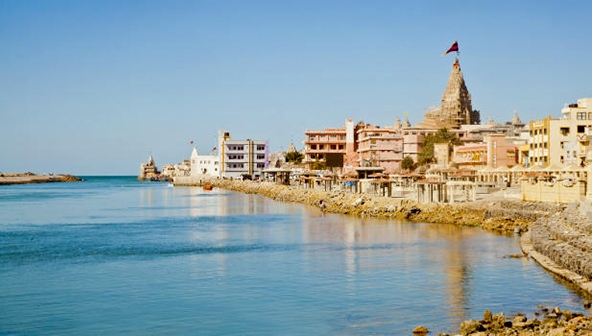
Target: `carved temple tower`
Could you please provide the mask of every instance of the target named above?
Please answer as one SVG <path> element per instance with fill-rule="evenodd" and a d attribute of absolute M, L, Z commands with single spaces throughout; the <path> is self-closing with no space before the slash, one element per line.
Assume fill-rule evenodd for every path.
<path fill-rule="evenodd" d="M 436 128 L 458 128 L 464 124 L 480 124 L 480 112 L 472 109 L 471 96 L 466 86 L 460 66 L 458 58 L 456 58 L 451 71 L 447 86 L 442 96 L 441 105 L 434 109 L 425 113 L 424 121 L 417 125 L 421 127 Z"/>

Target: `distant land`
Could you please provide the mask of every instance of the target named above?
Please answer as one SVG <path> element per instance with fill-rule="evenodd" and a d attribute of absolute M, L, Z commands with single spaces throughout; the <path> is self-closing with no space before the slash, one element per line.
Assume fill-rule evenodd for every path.
<path fill-rule="evenodd" d="M 0 185 L 23 184 L 43 183 L 58 182 L 75 182 L 82 181 L 82 179 L 73 175 L 65 174 L 36 174 L 29 172 L 25 173 L 0 173 Z"/>

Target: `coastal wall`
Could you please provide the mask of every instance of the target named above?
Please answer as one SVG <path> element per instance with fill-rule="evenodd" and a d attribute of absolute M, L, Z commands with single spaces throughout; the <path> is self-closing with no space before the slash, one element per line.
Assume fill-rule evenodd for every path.
<path fill-rule="evenodd" d="M 564 211 L 553 214 L 547 218 L 538 220 L 531 228 L 531 242 L 534 249 L 552 260 L 559 265 L 570 270 L 587 279 L 592 279 L 592 208 L 589 203 L 581 202 L 573 202 L 568 205 Z"/>

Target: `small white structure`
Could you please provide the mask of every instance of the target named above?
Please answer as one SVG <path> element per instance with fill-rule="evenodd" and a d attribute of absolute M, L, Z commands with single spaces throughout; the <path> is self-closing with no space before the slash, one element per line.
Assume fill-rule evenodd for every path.
<path fill-rule="evenodd" d="M 190 176 L 195 177 L 205 175 L 211 176 L 216 178 L 220 177 L 220 159 L 218 155 L 211 154 L 205 155 L 199 155 L 196 147 L 194 147 L 190 158 L 191 172 Z"/>

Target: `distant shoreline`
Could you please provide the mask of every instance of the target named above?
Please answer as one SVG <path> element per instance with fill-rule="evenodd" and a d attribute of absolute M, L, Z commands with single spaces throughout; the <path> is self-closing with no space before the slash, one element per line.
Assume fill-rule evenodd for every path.
<path fill-rule="evenodd" d="M 78 182 L 83 180 L 77 176 L 66 174 L 45 174 L 23 173 L 0 173 L 0 185 L 28 184 L 48 183 L 57 182 Z"/>

